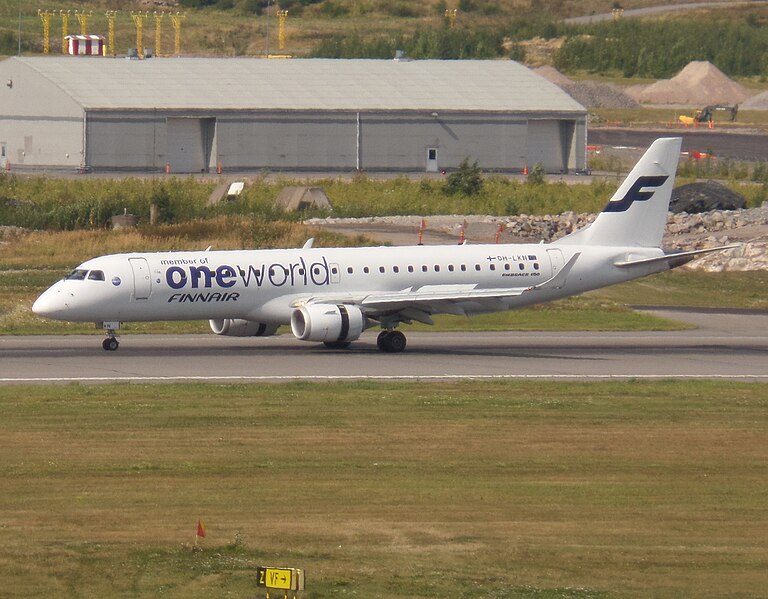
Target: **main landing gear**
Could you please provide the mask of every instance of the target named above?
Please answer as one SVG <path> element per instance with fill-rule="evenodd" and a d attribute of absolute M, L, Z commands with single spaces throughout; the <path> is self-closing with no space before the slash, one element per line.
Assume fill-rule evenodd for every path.
<path fill-rule="evenodd" d="M 402 332 L 395 330 L 384 330 L 377 336 L 377 345 L 380 350 L 389 353 L 398 353 L 403 351 L 406 346 L 406 337 Z"/>

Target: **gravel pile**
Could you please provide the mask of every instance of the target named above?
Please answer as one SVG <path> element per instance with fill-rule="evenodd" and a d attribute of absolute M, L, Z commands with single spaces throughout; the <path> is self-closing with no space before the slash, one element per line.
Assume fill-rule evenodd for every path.
<path fill-rule="evenodd" d="M 582 105 L 588 108 L 636 108 L 639 104 L 623 92 L 621 88 L 613 84 L 606 84 L 593 81 L 573 81 L 551 66 L 547 65 L 537 68 L 535 72 L 556 85 L 562 89 Z"/>
<path fill-rule="evenodd" d="M 755 96 L 745 102 L 740 107 L 745 110 L 768 110 L 768 90 Z"/>
<path fill-rule="evenodd" d="M 701 106 L 716 104 L 726 104 L 730 105 L 742 103 L 751 97 L 751 92 L 744 87 L 729 78 L 716 67 L 707 61 L 695 61 L 690 63 L 672 79 L 660 80 L 653 84 L 645 86 L 630 86 L 624 92 L 637 101 L 644 104 L 677 104 Z"/>

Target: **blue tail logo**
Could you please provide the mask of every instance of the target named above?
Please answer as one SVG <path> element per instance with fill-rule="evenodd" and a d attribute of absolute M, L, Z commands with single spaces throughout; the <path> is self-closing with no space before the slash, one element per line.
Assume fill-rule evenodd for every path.
<path fill-rule="evenodd" d="M 669 177 L 660 175 L 658 176 L 641 176 L 636 179 L 623 198 L 616 200 L 611 200 L 605 208 L 603 212 L 625 212 L 635 202 L 647 201 L 654 195 L 655 189 L 662 186 L 666 182 Z M 651 190 L 643 191 L 647 188 L 655 188 Z"/>

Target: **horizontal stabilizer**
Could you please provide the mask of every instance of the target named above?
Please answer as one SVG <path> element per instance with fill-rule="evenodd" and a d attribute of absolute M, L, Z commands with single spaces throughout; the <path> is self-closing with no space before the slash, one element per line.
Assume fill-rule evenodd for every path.
<path fill-rule="evenodd" d="M 689 262 L 701 255 L 714 252 L 727 250 L 740 247 L 740 244 L 731 244 L 729 245 L 705 249 L 671 253 L 656 257 L 613 262 L 615 267 L 625 268 L 639 265 L 643 265 L 667 262 L 670 268 L 674 268 L 680 266 Z"/>

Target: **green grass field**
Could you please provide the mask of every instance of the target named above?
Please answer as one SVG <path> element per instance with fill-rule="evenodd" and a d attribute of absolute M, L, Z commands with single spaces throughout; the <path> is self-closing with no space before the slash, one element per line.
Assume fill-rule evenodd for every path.
<path fill-rule="evenodd" d="M 0 387 L 0 559 L 4 597 L 255 597 L 255 565 L 299 567 L 307 569 L 307 598 L 718 597 L 762 597 L 768 587 L 768 395 L 765 384 L 661 381 L 581 384 L 505 382 L 217 386 L 201 385 Z M 192 550 L 198 518 L 208 527 L 199 551 Z"/>

